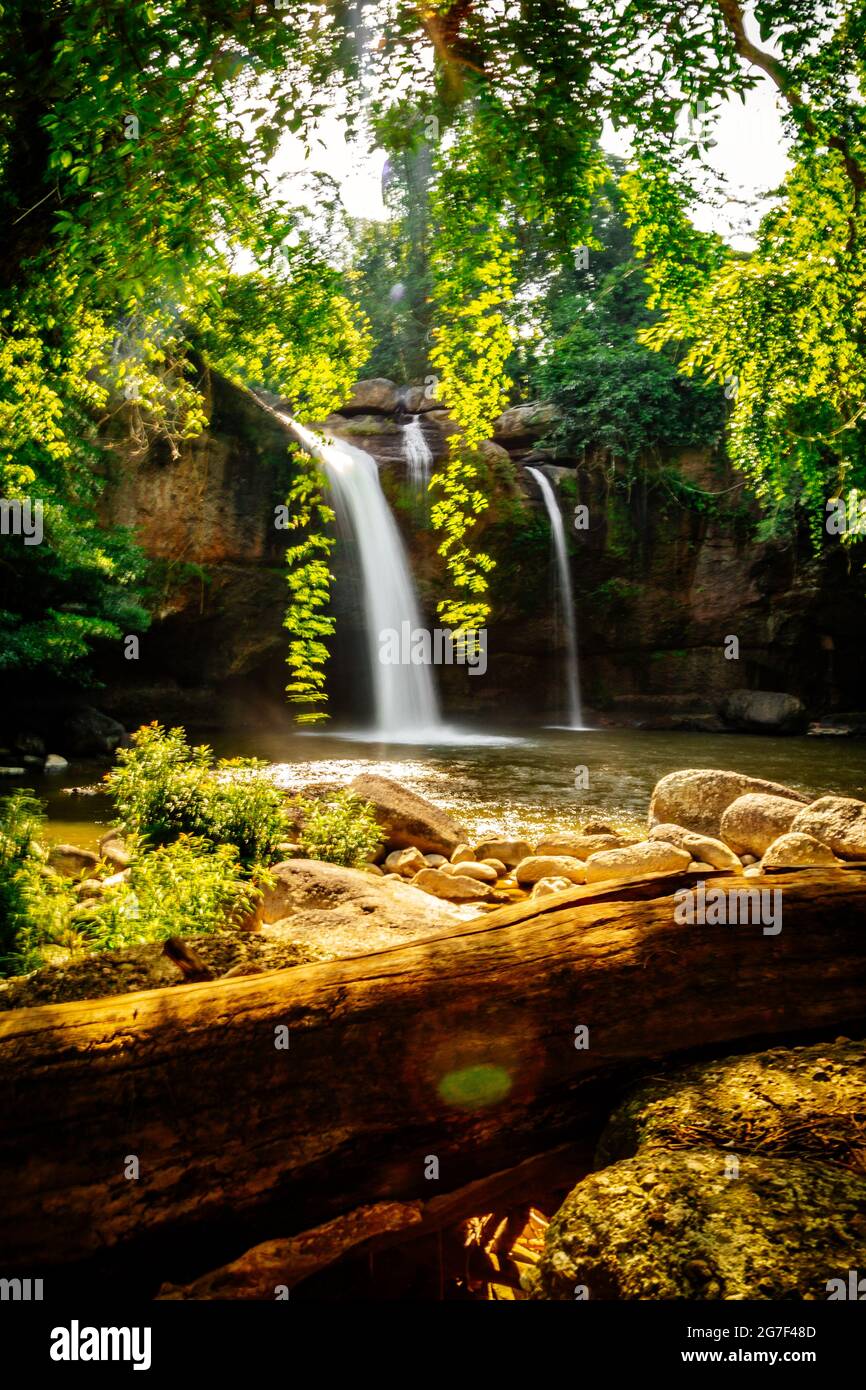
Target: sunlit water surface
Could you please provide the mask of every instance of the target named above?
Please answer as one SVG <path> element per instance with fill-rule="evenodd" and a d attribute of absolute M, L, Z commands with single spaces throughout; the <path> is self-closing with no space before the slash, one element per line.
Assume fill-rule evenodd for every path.
<path fill-rule="evenodd" d="M 793 739 L 615 730 L 524 729 L 439 731 L 437 743 L 374 742 L 353 731 L 317 733 L 249 729 L 222 737 L 203 736 L 221 757 L 256 756 L 269 760 L 281 785 L 293 792 L 320 783 L 346 783 L 363 770 L 392 777 L 449 809 L 474 837 L 496 832 L 533 838 L 538 832 L 572 828 L 598 816 L 620 825 L 644 823 L 653 785 L 668 772 L 687 767 L 721 767 L 779 781 L 816 796 L 830 792 L 866 798 L 866 740 L 806 737 Z M 48 801 L 51 836 L 91 845 L 111 817 L 105 797 L 63 795 L 62 786 L 97 782 L 104 768 L 79 762 L 60 778 L 19 778 Z"/>

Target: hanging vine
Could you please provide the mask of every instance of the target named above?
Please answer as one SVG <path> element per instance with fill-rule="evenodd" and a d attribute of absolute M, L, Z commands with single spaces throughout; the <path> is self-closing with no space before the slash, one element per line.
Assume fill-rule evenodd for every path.
<path fill-rule="evenodd" d="M 468 543 L 477 519 L 489 505 L 489 498 L 479 485 L 480 447 L 491 435 L 493 423 L 506 404 L 510 382 L 504 369 L 513 342 L 503 311 L 513 294 L 515 245 L 495 192 L 502 186 L 491 175 L 488 150 L 480 138 L 474 112 L 468 112 L 455 132 L 455 139 L 439 157 L 437 176 L 431 199 L 435 236 L 432 260 L 437 317 L 431 361 L 438 378 L 438 391 L 459 430 L 450 439 L 447 463 L 430 482 L 438 497 L 431 509 L 431 522 L 441 537 L 438 552 L 445 560 L 453 591 L 436 605 L 441 622 L 461 636 L 484 627 L 490 610 L 487 576 L 495 564 L 489 555 Z"/>

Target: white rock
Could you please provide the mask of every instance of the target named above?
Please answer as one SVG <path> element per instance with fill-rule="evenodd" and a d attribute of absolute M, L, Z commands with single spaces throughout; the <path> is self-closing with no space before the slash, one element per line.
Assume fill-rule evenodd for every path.
<path fill-rule="evenodd" d="M 384 866 L 387 871 L 395 872 L 405 877 L 410 877 L 426 866 L 425 856 L 416 848 L 412 847 L 394 851 L 388 854 L 384 862 Z"/>
<path fill-rule="evenodd" d="M 457 865 L 452 865 L 452 876 L 455 869 L 458 876 L 467 876 L 481 882 L 495 883 L 498 876 L 496 870 L 486 864 L 470 861 L 462 861 Z"/>
<path fill-rule="evenodd" d="M 532 850 L 529 844 L 523 840 L 487 840 L 476 846 L 473 858 L 475 862 L 482 862 L 487 858 L 496 858 L 508 868 L 514 868 L 524 859 L 532 855 Z"/>
<path fill-rule="evenodd" d="M 623 848 L 599 852 L 590 857 L 586 865 L 586 882 L 591 883 L 635 877 L 648 873 L 681 872 L 687 869 L 691 861 L 690 853 L 664 841 L 649 840 Z"/>
<path fill-rule="evenodd" d="M 668 823 L 652 827 L 649 836 L 650 841 L 661 840 L 688 851 L 695 860 L 703 862 L 718 870 L 740 871 L 741 862 L 737 856 L 725 843 L 715 838 L 698 834 L 681 826 Z"/>
<path fill-rule="evenodd" d="M 515 876 L 521 887 L 549 877 L 562 877 L 572 883 L 583 884 L 586 880 L 586 865 L 576 858 L 565 856 L 547 856 L 529 855 L 516 866 Z"/>
<path fill-rule="evenodd" d="M 547 877 L 537 881 L 532 889 L 531 898 L 533 900 L 570 889 L 573 886 L 569 879 L 562 877 Z"/>
<path fill-rule="evenodd" d="M 414 886 L 436 897 L 451 901 L 487 900 L 490 889 L 469 876 L 444 873 L 439 869 L 425 867 L 411 880 Z"/>
<path fill-rule="evenodd" d="M 671 823 L 710 837 L 719 837 L 722 813 L 738 798 L 751 792 L 787 798 L 804 806 L 809 799 L 786 786 L 730 771 L 714 769 L 687 769 L 668 774 L 657 783 L 653 792 L 649 812 L 649 826 Z"/>

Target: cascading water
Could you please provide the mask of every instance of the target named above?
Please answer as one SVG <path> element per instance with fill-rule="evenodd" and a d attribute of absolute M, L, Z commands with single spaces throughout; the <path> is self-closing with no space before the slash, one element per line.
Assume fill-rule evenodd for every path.
<path fill-rule="evenodd" d="M 578 666 L 577 643 L 573 596 L 564 524 L 556 495 L 547 477 L 538 469 L 527 467 L 527 472 L 531 474 L 539 486 L 549 519 L 558 579 L 557 595 L 562 613 L 566 645 L 566 675 L 567 715 L 570 728 L 583 729 Z"/>
<path fill-rule="evenodd" d="M 426 494 L 429 481 L 431 464 L 433 456 L 423 432 L 418 415 L 413 415 L 409 421 L 403 425 L 403 450 L 410 482 L 415 490 Z"/>
<path fill-rule="evenodd" d="M 410 632 L 421 628 L 421 617 L 409 567 L 397 527 L 381 488 L 377 467 L 371 455 L 347 442 L 308 430 L 289 417 L 282 416 L 309 453 L 322 463 L 331 486 L 338 525 L 356 541 L 361 573 L 365 624 L 374 696 L 376 733 L 392 742 L 439 740 L 443 733 L 431 666 L 423 664 L 384 664 L 380 659 L 380 634 L 390 630 L 399 634 L 407 622 Z"/>

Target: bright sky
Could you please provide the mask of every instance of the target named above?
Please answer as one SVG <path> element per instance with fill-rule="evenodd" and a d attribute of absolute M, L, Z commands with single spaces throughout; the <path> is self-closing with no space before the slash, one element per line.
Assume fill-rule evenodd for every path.
<path fill-rule="evenodd" d="M 743 103 L 738 97 L 725 103 L 716 112 L 710 136 L 717 143 L 705 152 L 705 159 L 723 184 L 727 202 L 710 193 L 694 214 L 699 229 L 718 231 L 733 245 L 746 250 L 753 244 L 750 234 L 769 205 L 765 195 L 778 186 L 787 169 L 786 144 L 783 137 L 778 92 L 767 76 L 758 73 L 759 81 Z M 361 141 L 348 142 L 338 114 L 321 121 L 309 158 L 302 141 L 289 134 L 281 144 L 271 164 L 275 179 L 303 180 L 303 174 L 314 171 L 327 174 L 337 183 L 344 208 L 351 216 L 383 221 L 388 215 L 382 199 L 382 169 L 386 157 L 382 150 L 372 149 Z M 604 148 L 615 154 L 629 155 L 628 132 L 616 132 L 607 127 L 601 140 Z M 682 118 L 682 136 L 689 135 L 688 116 Z M 365 13 L 375 11 L 374 0 L 366 0 Z M 747 6 L 747 27 L 755 28 Z"/>
<path fill-rule="evenodd" d="M 707 200 L 696 213 L 695 221 L 702 230 L 716 230 L 736 246 L 746 249 L 753 243 L 747 232 L 755 226 L 768 205 L 763 195 L 778 186 L 788 167 L 776 90 L 765 77 L 743 103 L 738 98 L 724 103 L 710 137 L 717 143 L 706 152 L 706 162 L 723 178 L 731 202 L 716 208 Z M 314 171 L 329 174 L 338 184 L 342 203 L 350 216 L 378 220 L 386 219 L 387 212 L 382 199 L 382 170 L 385 158 L 383 150 L 371 149 L 361 142 L 348 143 L 338 117 L 330 117 L 320 122 L 309 160 L 302 142 L 292 135 L 283 141 L 271 165 L 275 178 L 282 180 Z M 602 146 L 614 154 L 629 154 L 628 134 L 606 129 Z M 682 136 L 688 136 L 687 118 L 682 119 Z"/>

